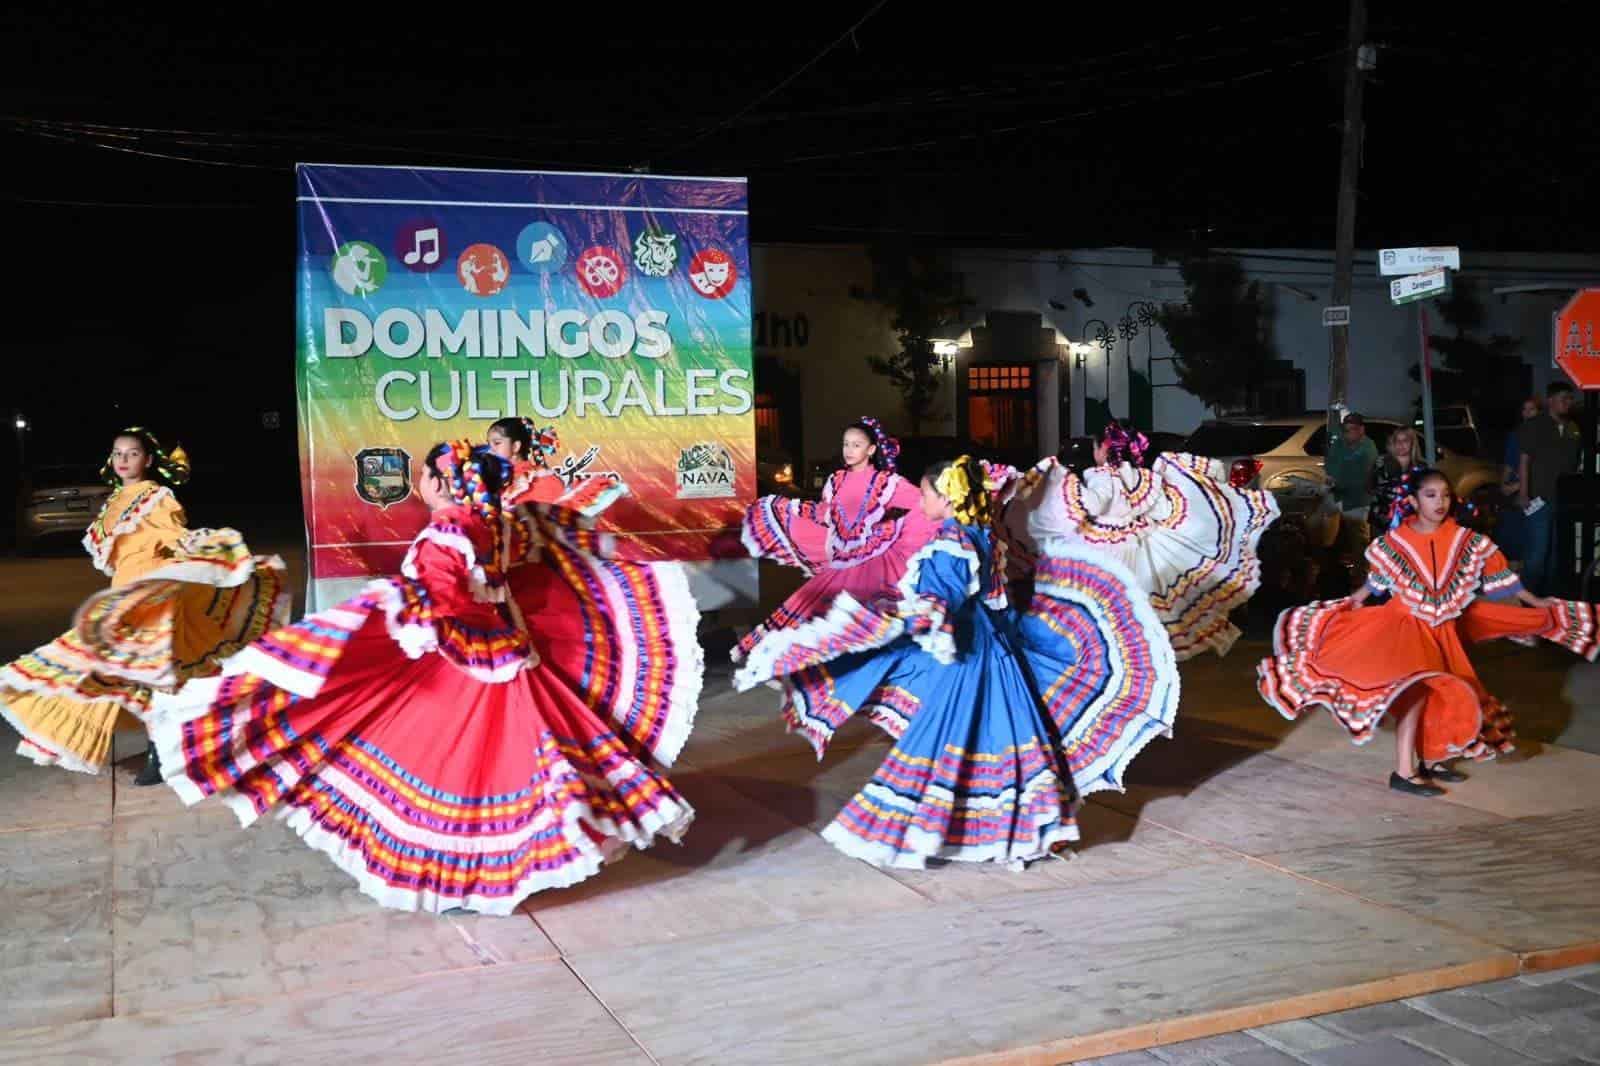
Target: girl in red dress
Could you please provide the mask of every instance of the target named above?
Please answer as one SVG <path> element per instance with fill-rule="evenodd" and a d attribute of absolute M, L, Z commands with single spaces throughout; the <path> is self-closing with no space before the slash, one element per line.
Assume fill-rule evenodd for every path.
<path fill-rule="evenodd" d="M 552 466 L 552 459 L 560 448 L 560 438 L 554 426 L 539 427 L 526 417 L 507 417 L 492 424 L 487 435 L 488 448 L 511 465 L 512 473 L 502 490 L 502 501 L 508 507 L 518 504 L 552 504 L 587 517 L 597 514 L 627 492 L 625 488 L 613 477 L 573 477 L 563 472 L 579 464 L 570 459 L 559 470 Z"/>
<path fill-rule="evenodd" d="M 398 909 L 509 914 L 532 892 L 581 882 L 627 845 L 646 847 L 657 833 L 678 840 L 693 815 L 689 806 L 632 742 L 594 714 L 587 693 L 544 665 L 507 601 L 500 497 L 508 466 L 486 449 L 457 442 L 435 446 L 427 456 L 418 489 L 433 515 L 408 552 L 400 577 L 373 581 L 359 596 L 268 635 L 230 660 L 224 677 L 190 685 L 151 728 L 169 783 L 188 804 L 220 794 L 246 826 L 273 808 L 308 844 L 326 853 L 380 904 Z M 534 627 L 562 620 L 538 617 Z"/>
<path fill-rule="evenodd" d="M 1432 469 L 1413 478 L 1407 519 L 1368 548 L 1369 577 L 1365 587 L 1345 600 L 1315 603 L 1285 612 L 1277 622 L 1274 657 L 1261 662 L 1257 688 L 1268 703 L 1291 721 L 1310 707 L 1325 706 L 1360 745 L 1370 741 L 1385 713 L 1396 721 L 1396 758 L 1390 788 L 1423 797 L 1443 794 L 1435 782 L 1466 780 L 1445 763 L 1460 756 L 1481 760 L 1514 750 L 1511 715 L 1476 677 L 1465 644 L 1504 637 L 1543 637 L 1593 660 L 1597 652 L 1595 610 L 1591 604 L 1537 598 L 1525 590 L 1491 540 L 1461 526 L 1450 517 L 1453 498 L 1448 478 Z M 1381 607 L 1358 610 L 1373 594 L 1390 597 Z"/>

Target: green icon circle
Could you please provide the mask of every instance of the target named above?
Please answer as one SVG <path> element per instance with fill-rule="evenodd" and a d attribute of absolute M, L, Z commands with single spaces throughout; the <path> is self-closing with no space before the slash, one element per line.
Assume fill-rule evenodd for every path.
<path fill-rule="evenodd" d="M 387 264 L 383 255 L 376 246 L 367 241 L 349 241 L 340 246 L 333 257 L 330 267 L 332 279 L 338 288 L 348 295 L 362 297 L 372 296 L 382 287 L 387 277 Z"/>

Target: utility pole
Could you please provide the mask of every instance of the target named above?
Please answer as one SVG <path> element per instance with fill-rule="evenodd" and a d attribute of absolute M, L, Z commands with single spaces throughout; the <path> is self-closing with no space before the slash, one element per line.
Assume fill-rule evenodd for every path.
<path fill-rule="evenodd" d="M 1351 0 L 1346 69 L 1341 159 L 1337 212 L 1336 252 L 1332 304 L 1350 306 L 1353 287 L 1353 266 L 1358 183 L 1364 134 L 1362 113 L 1365 75 L 1368 57 L 1363 55 L 1366 32 L 1366 0 Z M 1340 409 L 1348 405 L 1349 324 L 1332 326 L 1329 378 L 1329 434 L 1339 433 Z"/>

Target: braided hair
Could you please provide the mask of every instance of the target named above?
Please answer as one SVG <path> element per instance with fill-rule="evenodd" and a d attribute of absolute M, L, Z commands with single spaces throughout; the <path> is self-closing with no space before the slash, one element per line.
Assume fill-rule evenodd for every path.
<path fill-rule="evenodd" d="M 146 471 L 146 476 L 160 484 L 169 488 L 180 486 L 189 480 L 191 472 L 188 456 L 181 446 L 177 446 L 169 453 L 163 449 L 156 437 L 143 426 L 131 426 L 119 432 L 113 441 L 124 439 L 135 439 L 150 458 L 151 462 Z M 109 457 L 99 472 L 101 478 L 107 485 L 118 486 L 121 482 Z"/>
<path fill-rule="evenodd" d="M 1006 600 L 1008 543 L 1001 527 L 1002 516 L 1001 497 L 1020 475 L 1010 466 L 976 459 L 966 454 L 952 460 L 935 462 L 924 477 L 951 504 L 956 520 L 962 524 L 987 527 L 990 537 L 991 550 L 989 574 L 989 590 L 984 601 L 995 608 L 1004 607 Z"/>
<path fill-rule="evenodd" d="M 1110 418 L 1097 438 L 1107 450 L 1107 462 L 1113 466 L 1125 463 L 1138 467 L 1142 465 L 1144 457 L 1150 446 L 1149 439 L 1130 424 L 1114 418 Z"/>
<path fill-rule="evenodd" d="M 846 431 L 853 429 L 864 434 L 876 448 L 869 461 L 877 471 L 894 471 L 900 451 L 899 441 L 887 433 L 877 419 L 870 416 L 864 416 L 846 426 Z"/>
<path fill-rule="evenodd" d="M 447 493 L 454 502 L 474 512 L 489 528 L 495 549 L 494 558 L 498 559 L 501 536 L 501 493 L 511 476 L 511 464 L 484 445 L 473 445 L 470 441 L 456 440 L 437 444 L 428 452 L 425 461 L 426 468 L 443 482 Z"/>
<path fill-rule="evenodd" d="M 998 512 L 993 495 L 986 485 L 987 473 L 983 465 L 971 456 L 963 455 L 951 460 L 941 460 L 932 464 L 924 476 L 940 495 L 951 503 L 956 519 L 964 525 L 993 525 Z"/>
<path fill-rule="evenodd" d="M 550 457 L 560 448 L 559 434 L 554 426 L 539 427 L 530 419 L 519 415 L 499 419 L 491 425 L 490 432 L 498 432 L 513 441 L 515 457 L 527 459 L 542 469 L 548 469 Z"/>

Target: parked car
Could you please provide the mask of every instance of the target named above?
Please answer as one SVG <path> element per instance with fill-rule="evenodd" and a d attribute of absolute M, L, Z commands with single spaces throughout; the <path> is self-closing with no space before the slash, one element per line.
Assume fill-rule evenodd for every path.
<path fill-rule="evenodd" d="M 112 491 L 100 478 L 96 466 L 84 465 L 56 465 L 39 467 L 25 474 L 17 510 L 17 545 L 20 552 L 32 552 L 46 539 L 70 536 L 81 537 L 102 504 Z"/>
<path fill-rule="evenodd" d="M 1152 431 L 1149 435 L 1150 445 L 1146 460 L 1146 465 L 1152 462 L 1156 456 L 1164 453 L 1179 452 L 1186 450 L 1187 436 L 1183 434 L 1157 431 Z"/>
<path fill-rule="evenodd" d="M 1305 516 L 1317 509 L 1331 483 L 1322 470 L 1327 446 L 1326 417 L 1320 414 L 1271 418 L 1234 417 L 1207 421 L 1188 439 L 1185 450 L 1229 463 L 1229 481 L 1238 487 L 1264 488 L 1276 496 L 1283 514 Z M 1449 477 L 1458 495 L 1473 502 L 1484 524 L 1492 524 L 1501 503 L 1499 464 L 1455 451 L 1441 444 L 1437 467 Z M 1367 432 L 1382 453 L 1389 434 L 1410 420 L 1366 418 Z"/>
<path fill-rule="evenodd" d="M 757 493 L 761 496 L 773 495 L 794 496 L 802 494 L 796 475 L 796 464 L 790 454 L 783 450 L 777 449 L 760 453 L 757 458 Z"/>

